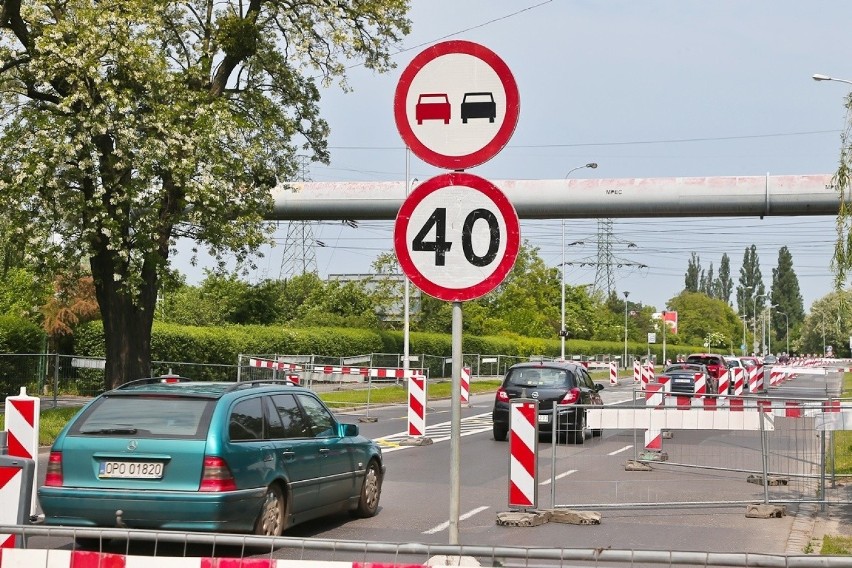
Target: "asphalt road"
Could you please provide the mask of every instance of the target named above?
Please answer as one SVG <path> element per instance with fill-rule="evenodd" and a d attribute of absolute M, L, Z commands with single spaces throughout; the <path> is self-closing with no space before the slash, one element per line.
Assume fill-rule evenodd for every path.
<path fill-rule="evenodd" d="M 497 514 L 508 510 L 508 443 L 493 441 L 490 419 L 493 394 L 472 396 L 470 404 L 462 407 L 460 528 L 460 544 L 493 546 L 592 548 L 730 552 L 785 554 L 797 507 L 789 507 L 785 517 L 765 519 L 745 518 L 745 506 L 681 509 L 617 509 L 601 511 L 600 525 L 571 525 L 548 523 L 534 527 L 509 527 L 496 525 Z M 445 400 L 427 403 L 427 434 L 433 444 L 406 447 L 407 407 L 379 407 L 341 415 L 343 421 L 359 423 L 362 434 L 380 441 L 385 449 L 386 473 L 379 514 L 373 518 L 353 520 L 343 515 L 290 528 L 286 536 L 384 542 L 448 544 L 448 525 L 450 510 L 450 402 Z M 633 435 L 615 431 L 604 431 L 603 437 L 587 440 L 584 445 L 560 445 L 556 447 L 557 503 L 592 502 L 606 498 L 607 486 L 640 485 L 662 473 L 625 472 L 623 464 L 632 454 Z M 624 403 L 635 398 L 632 381 L 622 379 L 619 386 L 607 385 L 602 394 L 606 404 Z M 727 432 L 692 432 L 677 441 L 699 447 L 726 443 Z M 807 378 L 796 381 L 795 396 L 819 395 L 826 391 L 820 379 Z M 543 438 L 539 446 L 540 473 L 549 477 L 554 447 Z M 551 507 L 551 484 L 539 478 L 539 508 Z M 71 548 L 68 539 L 54 539 L 42 542 L 33 540 L 33 547 Z M 272 553 L 275 558 L 303 557 L 299 551 L 280 549 Z M 743 483 L 742 474 L 721 473 L 731 478 L 731 483 Z M 713 465 L 724 466 L 724 452 L 718 453 L 720 463 Z M 706 498 L 696 491 L 697 501 Z M 782 395 L 783 388 L 772 393 Z M 589 495 L 600 490 L 601 496 Z M 38 470 L 43 477 L 43 463 Z"/>

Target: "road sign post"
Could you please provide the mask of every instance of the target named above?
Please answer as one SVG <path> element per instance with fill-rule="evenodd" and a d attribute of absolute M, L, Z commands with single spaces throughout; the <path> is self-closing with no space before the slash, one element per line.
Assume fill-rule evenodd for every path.
<path fill-rule="evenodd" d="M 455 40 L 436 44 L 417 55 L 405 69 L 398 83 L 394 99 L 394 117 L 402 139 L 413 153 L 428 164 L 456 171 L 429 179 L 407 196 L 397 216 L 394 231 L 394 248 L 401 267 L 408 279 L 429 295 L 452 303 L 452 387 L 449 542 L 458 545 L 462 351 L 462 302 L 482 296 L 500 284 L 513 266 L 519 249 L 520 233 L 517 213 L 505 195 L 490 182 L 462 171 L 488 161 L 505 146 L 516 127 L 520 105 L 517 86 L 507 65 L 491 50 L 471 42 Z"/>

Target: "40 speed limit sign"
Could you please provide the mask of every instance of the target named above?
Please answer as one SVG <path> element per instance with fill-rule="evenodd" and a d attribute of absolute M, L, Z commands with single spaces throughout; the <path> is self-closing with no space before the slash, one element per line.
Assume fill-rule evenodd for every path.
<path fill-rule="evenodd" d="M 496 186 L 481 177 L 461 172 L 453 172 L 434 177 L 417 186 L 404 202 L 397 216 L 394 229 L 394 248 L 402 270 L 411 281 L 426 294 L 445 301 L 467 301 L 484 295 L 500 284 L 513 266 L 519 250 L 520 230 L 517 214 L 512 204 Z"/>

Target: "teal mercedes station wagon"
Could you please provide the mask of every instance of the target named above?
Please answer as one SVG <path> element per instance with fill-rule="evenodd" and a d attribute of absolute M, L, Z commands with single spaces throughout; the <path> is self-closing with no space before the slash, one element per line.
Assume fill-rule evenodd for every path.
<path fill-rule="evenodd" d="M 291 525 L 346 510 L 358 518 L 376 515 L 385 471 L 379 445 L 360 435 L 356 424 L 340 423 L 314 392 L 286 381 L 220 382 L 196 382 L 180 377 L 168 376 L 130 382 L 95 398 L 72 419 L 58 437 L 51 450 L 44 485 L 37 489 L 46 524 L 82 527 L 119 527 L 192 531 L 242 532 L 278 536 Z"/>

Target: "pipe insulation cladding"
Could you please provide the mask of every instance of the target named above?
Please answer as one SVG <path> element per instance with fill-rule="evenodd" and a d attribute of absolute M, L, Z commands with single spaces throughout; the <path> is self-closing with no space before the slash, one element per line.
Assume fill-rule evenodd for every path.
<path fill-rule="evenodd" d="M 756 176 L 529 180 L 504 180 L 492 182 L 509 198 L 520 219 L 696 217 L 797 216 L 837 215 L 841 198 L 832 183 L 832 175 Z M 273 191 L 274 206 L 267 218 L 271 220 L 394 220 L 406 196 L 406 185 L 404 181 L 366 182 L 292 182 L 278 185 Z"/>

